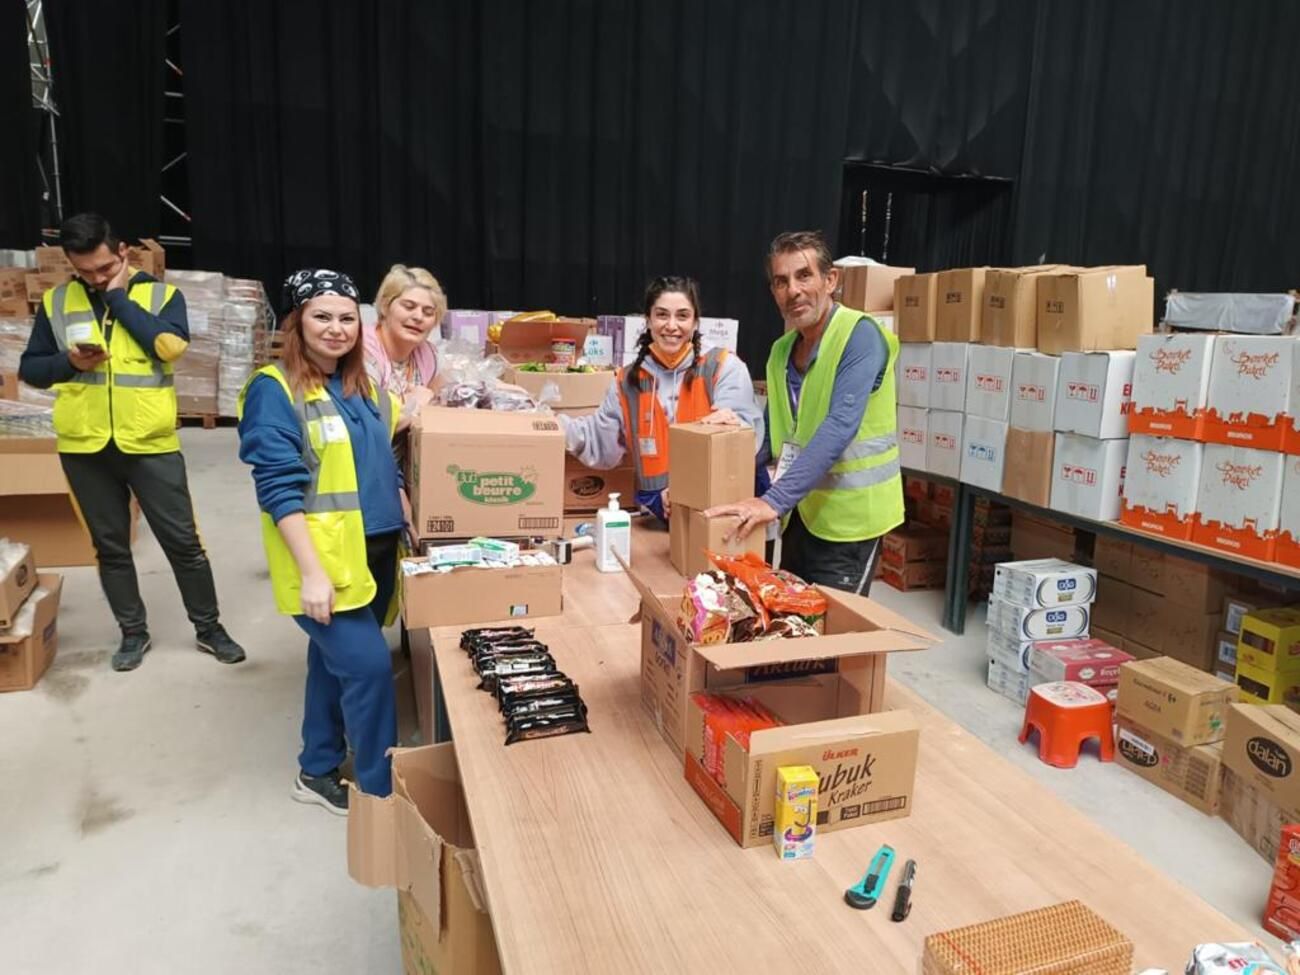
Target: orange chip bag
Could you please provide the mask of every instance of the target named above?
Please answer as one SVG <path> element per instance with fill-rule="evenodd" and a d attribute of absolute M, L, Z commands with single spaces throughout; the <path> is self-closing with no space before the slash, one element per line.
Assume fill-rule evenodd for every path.
<path fill-rule="evenodd" d="M 828 605 L 826 598 L 816 589 L 789 573 L 774 570 L 760 557 L 751 551 L 736 557 L 707 552 L 707 556 L 718 569 L 734 577 L 762 602 L 763 606 L 771 616 L 797 616 L 802 618 L 818 631 L 822 632 Z"/>

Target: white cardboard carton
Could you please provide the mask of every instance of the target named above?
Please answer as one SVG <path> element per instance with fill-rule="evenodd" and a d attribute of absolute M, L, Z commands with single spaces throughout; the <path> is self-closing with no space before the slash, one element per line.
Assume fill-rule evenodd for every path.
<path fill-rule="evenodd" d="M 1012 372 L 1012 385 L 1010 423 L 1015 428 L 1038 432 L 1053 431 L 1060 362 L 1060 357 L 1034 352 L 1019 352 L 1015 355 Z"/>
<path fill-rule="evenodd" d="M 968 354 L 971 347 L 968 343 L 937 342 L 932 344 L 930 408 L 961 412 L 965 410 L 966 381 L 968 365 Z"/>
<path fill-rule="evenodd" d="M 901 465 L 905 468 L 922 471 L 928 470 L 927 457 L 929 422 L 929 411 L 922 408 L 899 406 L 897 419 L 900 460 Z"/>
<path fill-rule="evenodd" d="M 963 482 L 994 492 L 1000 492 L 1002 488 L 1008 426 L 1006 422 L 967 414 L 964 425 L 960 478 Z"/>
<path fill-rule="evenodd" d="M 896 379 L 897 399 L 900 406 L 920 407 L 925 408 L 930 406 L 932 343 L 901 343 L 896 363 Z"/>
<path fill-rule="evenodd" d="M 1300 569 L 1300 456 L 1284 455 L 1284 465 L 1283 485 L 1280 508 L 1277 558 L 1279 562 Z"/>
<path fill-rule="evenodd" d="M 1196 511 L 1204 445 L 1195 441 L 1139 435 L 1130 437 L 1123 492 L 1124 510 L 1121 518 L 1125 523 L 1154 533 L 1184 538 L 1190 537 L 1191 521 Z"/>
<path fill-rule="evenodd" d="M 1192 537 L 1197 542 L 1256 558 L 1268 559 L 1272 558 L 1276 532 L 1280 521 L 1281 496 L 1286 455 L 1274 452 L 1217 444 L 1205 444 L 1197 504 L 1197 515 Z"/>
<path fill-rule="evenodd" d="M 700 317 L 699 329 L 702 350 L 706 352 L 713 348 L 722 348 L 733 354 L 737 352 L 739 324 L 738 320 L 725 318 L 714 318 Z"/>
<path fill-rule="evenodd" d="M 1018 704 L 1026 704 L 1030 686 L 1030 675 L 1026 672 L 1022 673 L 1009 667 L 999 658 L 990 657 L 987 684 L 990 689 Z"/>
<path fill-rule="evenodd" d="M 1030 673 L 1029 663 L 1034 645 L 1034 641 L 1021 641 L 990 629 L 988 633 L 987 646 L 987 655 L 991 660 L 995 660 L 1009 670 L 1026 675 Z"/>
<path fill-rule="evenodd" d="M 992 594 L 1003 602 L 1028 608 L 1048 608 L 1072 605 L 1088 605 L 1094 600 L 1097 584 L 1096 570 L 1063 560 L 1050 558 L 1046 559 L 1001 563 L 996 566 Z"/>
<path fill-rule="evenodd" d="M 929 473 L 956 479 L 960 478 L 963 443 L 963 429 L 964 413 L 931 409 L 928 418 L 929 438 L 927 446 L 926 469 Z"/>
<path fill-rule="evenodd" d="M 1291 336 L 1256 336 L 1222 335 L 1214 343 L 1207 401 L 1205 436 L 1207 440 L 1263 449 L 1281 449 L 1284 429 L 1290 426 L 1297 339 Z"/>
<path fill-rule="evenodd" d="M 1102 440 L 1075 434 L 1057 433 L 1055 442 L 1051 500 L 1051 509 L 1106 522 L 1116 520 L 1119 514 L 1128 440 Z"/>
<path fill-rule="evenodd" d="M 970 416 L 976 416 L 1005 422 L 1009 421 L 1012 397 L 1012 376 L 1016 349 L 981 345 L 970 345 L 967 362 L 967 380 L 965 412 Z"/>
<path fill-rule="evenodd" d="M 994 597 L 989 600 L 988 617 L 988 628 L 997 633 L 1001 642 L 1013 641 L 1017 642 L 1071 638 L 1088 635 L 1090 618 L 1089 606 L 1083 605 L 1073 605 L 1054 608 L 1031 609 L 1006 603 Z"/>
<path fill-rule="evenodd" d="M 1131 432 L 1196 440 L 1200 436 L 1207 401 L 1212 354 L 1216 339 L 1214 335 L 1173 334 L 1150 334 L 1139 337 L 1133 380 L 1132 409 L 1129 422 Z"/>
<path fill-rule="evenodd" d="M 1136 355 L 1133 350 L 1088 353 L 1066 352 L 1061 357 L 1054 422 L 1057 432 L 1074 433 L 1099 439 L 1123 439 L 1128 437 L 1128 417 L 1131 407 L 1131 394 Z"/>

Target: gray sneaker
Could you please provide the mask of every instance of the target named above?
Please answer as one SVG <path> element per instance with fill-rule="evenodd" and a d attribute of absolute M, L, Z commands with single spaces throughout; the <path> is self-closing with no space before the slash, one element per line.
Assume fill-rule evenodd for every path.
<path fill-rule="evenodd" d="M 336 815 L 346 816 L 348 812 L 348 792 L 337 769 L 322 776 L 312 776 L 300 771 L 296 779 L 291 796 L 295 801 L 319 805 Z"/>
<path fill-rule="evenodd" d="M 122 672 L 134 670 L 141 664 L 144 654 L 151 649 L 151 640 L 147 632 L 124 634 L 118 649 L 114 654 L 111 660 L 111 666 L 114 671 Z"/>

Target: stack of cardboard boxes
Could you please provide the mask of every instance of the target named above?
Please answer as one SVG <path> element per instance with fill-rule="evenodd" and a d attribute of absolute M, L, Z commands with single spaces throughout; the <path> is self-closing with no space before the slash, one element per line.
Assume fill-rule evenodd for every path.
<path fill-rule="evenodd" d="M 63 578 L 57 574 L 37 571 L 35 557 L 29 545 L 0 538 L 0 692 L 32 689 L 48 668 L 56 653 L 58 641 L 57 620 Z"/>
<path fill-rule="evenodd" d="M 946 579 L 948 543 L 957 491 L 953 485 L 915 476 L 906 476 L 904 486 L 907 517 L 904 526 L 886 536 L 882 544 L 880 578 L 891 586 L 905 591 L 943 587 Z M 986 498 L 976 498 L 973 508 L 971 553 L 968 568 L 968 593 L 975 598 L 984 598 L 991 590 L 996 563 L 1011 558 L 1011 511 L 1007 506 Z"/>
<path fill-rule="evenodd" d="M 1244 701 L 1265 704 L 1284 704 L 1294 709 L 1300 709 L 1300 607 L 1279 607 L 1258 610 L 1248 613 L 1242 621 L 1234 655 L 1234 677 Z"/>
<path fill-rule="evenodd" d="M 673 425 L 670 429 L 669 453 L 673 460 L 669 471 L 670 531 L 670 561 L 676 570 L 688 578 L 712 568 L 705 552 L 734 555 L 750 550 L 761 557 L 764 553 L 765 534 L 761 531 L 752 532 L 746 540 L 726 538 L 737 528 L 738 520 L 734 517 L 708 518 L 705 511 L 715 506 L 743 501 L 753 496 L 755 481 L 755 433 L 751 428 L 692 423 Z"/>
<path fill-rule="evenodd" d="M 1121 669 L 1117 709 L 1116 761 L 1205 813 L 1212 815 L 1219 810 L 1224 752 L 1223 741 L 1237 692 L 1233 685 L 1167 656 L 1125 664 Z"/>

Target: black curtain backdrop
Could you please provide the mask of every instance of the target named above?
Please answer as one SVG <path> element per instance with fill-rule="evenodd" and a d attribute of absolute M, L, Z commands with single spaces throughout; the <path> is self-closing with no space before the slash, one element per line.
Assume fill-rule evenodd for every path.
<path fill-rule="evenodd" d="M 37 165 L 39 117 L 33 106 L 27 39 L 26 4 L 21 0 L 4 0 L 0 5 L 0 131 L 5 134 L 0 140 L 0 185 L 4 186 L 0 200 L 0 248 L 29 248 L 36 242 L 40 225 L 40 185 Z"/>
<path fill-rule="evenodd" d="M 762 277 L 765 244 L 780 229 L 819 227 L 838 242 L 849 162 L 1012 181 L 976 193 L 899 199 L 904 226 L 890 256 L 897 263 L 1143 262 L 1153 267 L 1158 287 L 1283 289 L 1300 280 L 1287 238 L 1300 216 L 1291 174 L 1297 141 L 1300 70 L 1287 47 L 1300 25 L 1300 6 L 1277 0 L 1235 6 L 1208 0 L 1041 2 L 1030 0 L 919 0 L 913 3 L 576 0 L 363 3 L 358 0 L 180 0 L 196 265 L 276 282 L 298 265 L 323 264 L 350 270 L 369 291 L 393 260 L 428 265 L 442 279 L 454 307 L 547 308 L 570 314 L 630 311 L 653 274 L 688 272 L 701 280 L 706 313 L 741 318 L 741 355 L 758 371 L 780 326 Z"/>
<path fill-rule="evenodd" d="M 130 237 L 155 236 L 160 224 L 160 174 L 163 158 L 165 0 L 97 0 L 91 4 L 72 0 L 45 0 L 54 96 L 60 112 L 58 131 L 65 217 L 87 210 L 102 213 L 120 234 Z"/>

